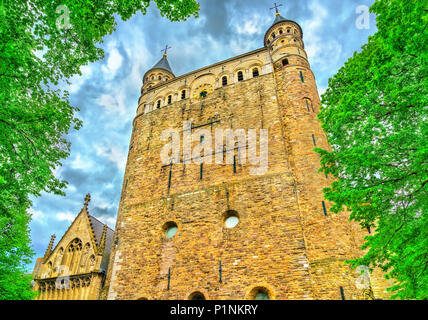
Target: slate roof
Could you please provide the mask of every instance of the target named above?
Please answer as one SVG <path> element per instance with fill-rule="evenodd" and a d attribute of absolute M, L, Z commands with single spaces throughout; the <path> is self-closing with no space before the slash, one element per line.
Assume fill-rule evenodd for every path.
<path fill-rule="evenodd" d="M 174 74 L 171 67 L 170 66 L 167 57 L 164 55 L 160 61 L 153 67 L 148 71 L 155 69 L 160 69 L 165 70 L 169 72 L 174 75 Z"/>
<path fill-rule="evenodd" d="M 101 265 L 101 270 L 106 271 L 107 271 L 109 257 L 110 255 L 112 244 L 113 244 L 114 232 L 111 228 L 107 227 L 105 245 L 102 262 Z M 92 227 L 97 245 L 99 245 L 102 237 L 104 226 L 104 224 L 100 221 L 94 217 L 92 215 L 88 214 Z"/>

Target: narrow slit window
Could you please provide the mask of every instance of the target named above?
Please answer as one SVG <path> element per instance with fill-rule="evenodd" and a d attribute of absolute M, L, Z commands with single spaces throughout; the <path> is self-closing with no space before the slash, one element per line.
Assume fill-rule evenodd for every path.
<path fill-rule="evenodd" d="M 182 90 L 181 94 L 181 98 L 182 100 L 186 98 L 186 90 Z"/>
<path fill-rule="evenodd" d="M 161 105 L 161 101 L 159 100 L 157 103 L 157 109 L 160 109 Z"/>
<path fill-rule="evenodd" d="M 171 104 L 172 102 L 172 97 L 170 94 L 168 97 L 168 104 Z"/>
<path fill-rule="evenodd" d="M 298 72 L 300 73 L 300 77 L 302 82 L 304 82 L 304 77 L 302 71 Z"/>
<path fill-rule="evenodd" d="M 203 163 L 201 163 L 200 166 L 200 178 L 199 176 L 200 180 L 203 180 Z"/>
<path fill-rule="evenodd" d="M 313 133 L 312 136 L 314 146 L 316 146 L 316 141 L 315 136 Z"/>
<path fill-rule="evenodd" d="M 327 211 L 326 206 L 324 201 L 322 201 L 322 204 L 324 215 L 327 216 Z"/>

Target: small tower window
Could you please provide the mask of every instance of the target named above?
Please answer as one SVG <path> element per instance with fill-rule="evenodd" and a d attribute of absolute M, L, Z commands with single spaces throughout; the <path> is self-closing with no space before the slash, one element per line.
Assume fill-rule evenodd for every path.
<path fill-rule="evenodd" d="M 169 239 L 173 238 L 176 234 L 178 230 L 178 227 L 176 223 L 174 222 L 169 222 L 165 224 L 163 228 L 165 232 L 166 238 Z"/>
<path fill-rule="evenodd" d="M 253 300 L 270 300 L 274 297 L 272 297 L 272 293 L 267 288 L 263 287 L 256 287 L 252 289 L 250 293 L 250 297 L 249 298 Z"/>
<path fill-rule="evenodd" d="M 181 94 L 181 98 L 182 100 L 186 98 L 186 90 L 182 90 Z"/>
<path fill-rule="evenodd" d="M 253 71 L 253 77 L 258 77 L 259 76 L 259 72 L 258 68 L 254 68 Z"/>
<path fill-rule="evenodd" d="M 207 96 L 208 92 L 205 90 L 204 90 L 200 92 L 200 96 L 201 98 L 205 98 Z"/>
<path fill-rule="evenodd" d="M 172 95 L 169 95 L 168 98 L 168 104 L 171 104 L 172 102 Z"/>
<path fill-rule="evenodd" d="M 272 38 L 274 39 L 276 35 L 274 34 L 276 33 L 272 33 Z"/>
<path fill-rule="evenodd" d="M 282 63 L 283 66 L 287 66 L 289 63 L 288 59 L 284 59 L 283 58 Z"/>
<path fill-rule="evenodd" d="M 279 31 L 279 34 L 283 34 L 283 30 L 281 28 Z"/>
<path fill-rule="evenodd" d="M 225 213 L 224 218 L 225 227 L 228 229 L 231 229 L 236 227 L 239 223 L 239 217 L 236 211 L 230 210 Z"/>
<path fill-rule="evenodd" d="M 267 294 L 264 292 L 260 290 L 256 293 L 256 294 L 254 298 L 254 300 L 270 300 L 268 294 Z"/>
<path fill-rule="evenodd" d="M 238 73 L 238 81 L 243 81 L 243 73 L 244 72 L 240 71 Z"/>
<path fill-rule="evenodd" d="M 196 292 L 192 293 L 189 297 L 189 300 L 206 300 L 205 296 L 200 292 Z"/>
<path fill-rule="evenodd" d="M 290 33 L 291 31 L 291 29 L 287 29 L 287 33 Z"/>
<path fill-rule="evenodd" d="M 157 105 L 157 109 L 160 109 L 161 105 L 161 100 L 158 100 Z"/>
<path fill-rule="evenodd" d="M 222 79 L 222 86 L 226 86 L 228 83 L 228 81 L 227 76 L 223 76 Z"/>
<path fill-rule="evenodd" d="M 159 75 L 158 80 L 162 80 L 162 77 L 160 76 Z"/>

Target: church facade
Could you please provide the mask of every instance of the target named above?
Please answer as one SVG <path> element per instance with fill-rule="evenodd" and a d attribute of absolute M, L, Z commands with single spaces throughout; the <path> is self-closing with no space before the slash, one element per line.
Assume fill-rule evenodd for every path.
<path fill-rule="evenodd" d="M 165 53 L 161 60 L 145 74 L 133 127 L 114 236 L 106 226 L 99 237 L 91 226 L 91 217 L 87 212 L 87 203 L 60 243 L 52 251 L 52 244 L 36 266 L 36 289 L 41 291 L 41 299 L 50 298 L 53 294 L 62 299 L 156 300 L 163 299 L 226 299 L 230 300 L 253 299 L 382 299 L 388 297 L 385 280 L 380 272 L 361 274 L 343 262 L 363 255 L 359 248 L 369 231 L 349 221 L 349 213 L 334 214 L 329 212 L 330 204 L 323 199 L 323 189 L 333 181 L 319 172 L 319 155 L 313 151 L 315 147 L 330 149 L 326 137 L 317 118 L 320 108 L 320 101 L 315 79 L 305 49 L 302 29 L 298 23 L 284 18 L 277 12 L 274 22 L 266 32 L 261 48 L 180 76 L 175 76 Z M 221 140 L 222 159 L 231 158 L 222 164 L 192 161 L 220 155 L 214 150 L 186 159 L 186 152 L 179 152 L 174 162 L 161 162 L 161 155 L 166 143 L 164 133 L 169 130 L 178 130 L 181 139 L 190 134 L 192 144 L 202 143 L 207 135 L 215 136 L 219 130 L 229 130 L 237 134 L 267 131 L 267 171 L 253 174 L 254 165 L 240 161 L 252 148 L 250 141 L 228 143 Z M 55 259 L 63 260 L 73 272 L 74 293 L 62 294 L 52 289 L 57 276 L 53 270 Z M 83 260 L 81 251 L 76 255 L 68 250 L 77 238 L 81 240 L 80 251 L 88 245 L 91 259 Z M 89 276 L 91 280 L 92 289 L 81 291 Z"/>
<path fill-rule="evenodd" d="M 314 151 L 314 147 L 330 148 L 317 116 L 321 106 L 314 75 L 310 67 L 303 40 L 303 31 L 298 23 L 284 18 L 277 12 L 274 22 L 266 33 L 261 48 L 180 76 L 175 76 L 165 53 L 161 60 L 145 74 L 132 134 L 117 220 L 115 235 L 105 289 L 107 299 L 364 299 L 368 297 L 386 298 L 385 284 L 380 273 L 362 275 L 345 264 L 346 260 L 362 255 L 360 247 L 368 231 L 349 221 L 349 213 L 333 214 L 329 212 L 330 204 L 324 200 L 322 190 L 332 182 L 319 172 L 319 156 Z M 162 133 L 171 129 L 180 130 L 180 141 L 186 134 L 192 134 L 192 143 L 202 142 L 205 134 L 214 136 L 218 130 L 268 130 L 268 170 L 262 174 L 251 174 L 251 165 L 240 164 L 241 151 L 250 149 L 249 143 L 228 147 L 222 143 L 223 153 L 233 153 L 233 163 L 225 164 L 196 163 L 189 161 L 182 152 L 177 155 L 179 162 L 163 163 L 160 156 L 165 144 Z M 209 154 L 205 151 L 201 158 L 215 155 L 216 150 Z"/>
<path fill-rule="evenodd" d="M 114 232 L 113 230 L 88 213 L 88 204 L 90 200 L 90 195 L 88 194 L 85 199 L 85 203 L 82 209 L 58 243 L 54 246 L 55 235 L 53 235 L 44 256 L 37 259 L 33 273 L 34 277 L 34 290 L 38 290 L 37 300 L 96 300 L 100 298 L 105 279 Z"/>

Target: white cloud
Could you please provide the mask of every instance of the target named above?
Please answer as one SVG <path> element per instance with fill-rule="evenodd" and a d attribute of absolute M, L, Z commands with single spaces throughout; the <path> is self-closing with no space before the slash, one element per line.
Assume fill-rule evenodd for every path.
<path fill-rule="evenodd" d="M 313 66 L 312 69 L 316 65 L 316 69 L 324 71 L 331 70 L 334 65 L 338 63 L 342 52 L 342 45 L 337 40 L 331 39 L 327 41 L 322 31 L 323 25 L 327 24 L 327 21 L 330 17 L 326 7 L 318 0 L 312 0 L 308 6 L 312 13 L 312 15 L 309 19 L 302 22 L 302 27 L 305 33 L 305 47 L 309 60 Z"/>
<path fill-rule="evenodd" d="M 101 197 L 97 196 L 99 195 L 94 195 L 92 201 L 94 206 L 99 208 L 102 209 L 108 209 L 114 206 L 114 204 L 112 203 L 107 202 L 106 200 Z"/>
<path fill-rule="evenodd" d="M 126 152 L 117 146 L 111 145 L 105 146 L 107 145 L 95 145 L 96 154 L 103 157 L 107 158 L 114 163 L 115 163 L 118 168 L 122 171 L 124 171 L 126 165 L 127 157 Z"/>
<path fill-rule="evenodd" d="M 102 70 L 106 73 L 108 79 L 109 77 L 110 79 L 114 77 L 117 71 L 121 66 L 123 61 L 123 58 L 119 52 L 116 48 L 114 48 L 110 51 L 109 57 L 107 61 L 107 66 L 102 66 Z"/>
<path fill-rule="evenodd" d="M 38 210 L 34 210 L 33 208 L 30 208 L 28 212 L 29 212 L 32 218 L 32 221 L 36 222 L 40 224 L 45 225 L 47 222 L 47 217 L 43 212 Z"/>
<path fill-rule="evenodd" d="M 93 166 L 93 162 L 89 159 L 87 159 L 83 160 L 80 153 L 78 153 L 75 158 L 71 163 L 71 167 L 74 169 L 78 169 L 87 170 L 92 168 Z"/>
<path fill-rule="evenodd" d="M 243 18 L 240 20 L 234 20 L 235 22 L 233 26 L 238 34 L 243 35 L 253 36 L 257 34 L 262 34 L 263 30 L 263 23 L 265 19 L 265 17 L 258 14 L 253 14 L 253 15 L 249 17 L 245 16 L 240 16 Z"/>
<path fill-rule="evenodd" d="M 111 115 L 112 114 L 116 115 L 125 116 L 127 113 L 126 106 L 124 100 L 125 98 L 122 92 L 124 91 L 118 91 L 123 88 L 119 86 L 115 91 L 117 90 L 117 94 L 113 95 L 109 94 L 104 94 L 99 97 L 96 101 L 97 104 L 105 108 L 107 113 Z M 120 120 L 123 121 L 123 119 Z"/>
<path fill-rule="evenodd" d="M 76 215 L 72 213 L 59 213 L 57 214 L 56 215 L 56 219 L 60 221 L 68 221 L 73 222 L 76 217 Z"/>
<path fill-rule="evenodd" d="M 116 222 L 116 218 L 114 217 L 104 216 L 100 216 L 96 218 L 102 222 L 102 223 L 106 224 L 112 229 L 114 229 Z"/>
<path fill-rule="evenodd" d="M 77 75 L 73 76 L 70 80 L 71 84 L 68 88 L 65 88 L 71 93 L 75 93 L 80 90 L 81 86 L 92 76 L 92 69 L 91 65 L 85 65 L 87 66 L 82 66 L 80 69 L 82 74 L 81 76 Z"/>

